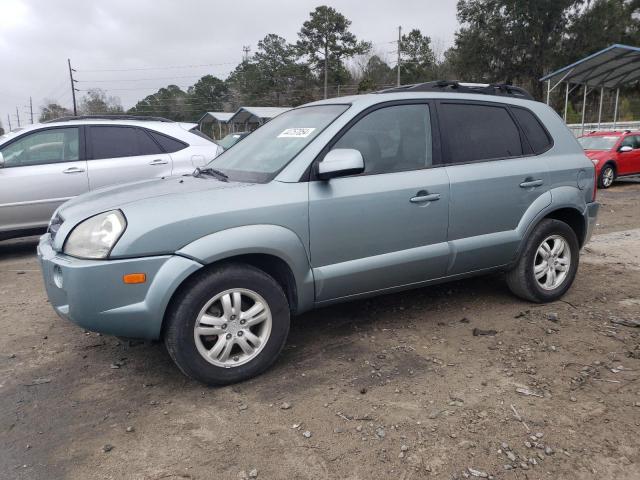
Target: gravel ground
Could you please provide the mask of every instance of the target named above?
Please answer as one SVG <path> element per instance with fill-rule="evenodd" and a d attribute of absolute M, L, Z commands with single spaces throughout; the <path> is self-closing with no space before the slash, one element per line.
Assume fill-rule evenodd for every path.
<path fill-rule="evenodd" d="M 115 338 L 87 332 L 56 317 L 46 300 L 35 256 L 33 239 L 0 243 L 0 479 L 198 479 L 239 478 L 354 479 L 392 478 L 617 479 L 640 479 L 640 328 L 629 326 L 640 319 L 640 181 L 625 181 L 598 195 L 603 207 L 594 240 L 585 248 L 576 283 L 562 301 L 547 305 L 530 304 L 511 297 L 500 276 L 489 276 L 321 309 L 296 319 L 283 355 L 273 368 L 261 377 L 227 388 L 206 388 L 181 376 L 160 344 L 127 345 Z M 474 337 L 475 329 L 496 331 Z"/>

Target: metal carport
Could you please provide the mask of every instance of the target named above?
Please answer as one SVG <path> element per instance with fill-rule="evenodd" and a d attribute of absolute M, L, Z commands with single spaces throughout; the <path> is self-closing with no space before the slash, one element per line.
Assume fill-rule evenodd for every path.
<path fill-rule="evenodd" d="M 581 122 L 582 126 L 581 132 L 584 133 L 585 116 L 587 95 L 596 89 L 600 89 L 600 99 L 598 117 L 598 129 L 602 119 L 603 97 L 604 89 L 616 90 L 613 125 L 614 130 L 617 122 L 618 107 L 620 87 L 636 82 L 640 79 L 640 48 L 626 45 L 615 44 L 586 57 L 572 64 L 548 74 L 539 80 L 547 83 L 547 96 L 546 101 L 549 105 L 551 92 L 562 83 L 566 83 L 564 114 L 565 122 L 567 118 L 568 97 L 570 92 L 582 86 L 584 87 Z"/>

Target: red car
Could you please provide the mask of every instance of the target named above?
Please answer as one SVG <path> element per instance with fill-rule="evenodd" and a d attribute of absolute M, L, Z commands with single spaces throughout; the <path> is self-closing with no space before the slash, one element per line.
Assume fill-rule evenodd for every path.
<path fill-rule="evenodd" d="M 584 149 L 586 154 L 592 161 L 596 167 L 596 173 L 598 177 L 598 187 L 603 188 L 609 188 L 617 177 L 640 174 L 640 132 L 634 132 L 628 130 L 624 131 L 592 132 L 577 139 Z"/>

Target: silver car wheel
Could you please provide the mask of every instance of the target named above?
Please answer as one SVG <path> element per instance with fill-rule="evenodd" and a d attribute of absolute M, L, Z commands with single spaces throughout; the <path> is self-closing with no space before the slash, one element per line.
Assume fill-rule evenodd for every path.
<path fill-rule="evenodd" d="M 614 171 L 612 167 L 608 166 L 609 167 L 605 167 L 605 169 L 602 174 L 602 182 L 603 186 L 607 188 L 611 186 L 614 180 Z"/>
<path fill-rule="evenodd" d="M 551 235 L 544 240 L 538 248 L 534 260 L 534 272 L 535 278 L 541 288 L 545 290 L 553 290 L 559 287 L 566 279 L 568 275 L 571 263 L 571 252 L 568 242 L 562 237 L 558 235 Z"/>
<path fill-rule="evenodd" d="M 255 292 L 247 289 L 229 289 L 218 294 L 206 303 L 199 313 L 194 326 L 194 336 L 196 347 L 204 359 L 215 366 L 227 368 L 239 366 L 251 361 L 260 353 L 268 341 L 272 327 L 272 317 L 270 309 L 265 299 Z"/>

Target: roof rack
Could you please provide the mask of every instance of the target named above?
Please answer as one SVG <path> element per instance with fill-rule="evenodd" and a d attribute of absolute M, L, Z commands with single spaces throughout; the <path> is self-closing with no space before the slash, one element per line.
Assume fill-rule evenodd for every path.
<path fill-rule="evenodd" d="M 148 121 L 166 122 L 173 123 L 173 121 L 162 117 L 146 116 L 124 115 L 114 115 L 87 115 L 67 116 L 49 120 L 42 123 L 47 123 L 62 122 L 78 120 L 125 120 Z"/>
<path fill-rule="evenodd" d="M 515 97 L 530 100 L 535 100 L 529 92 L 522 88 L 507 84 L 495 83 L 490 84 L 468 83 L 464 83 L 454 80 L 441 80 L 416 84 L 405 85 L 382 90 L 375 93 L 421 92 L 449 92 L 479 94 Z"/>

